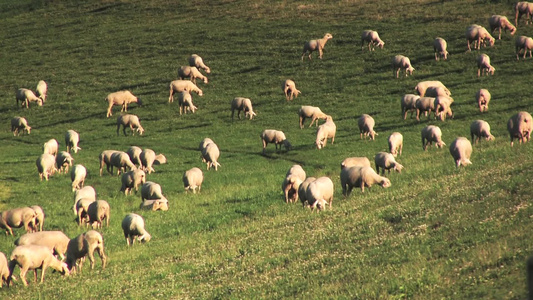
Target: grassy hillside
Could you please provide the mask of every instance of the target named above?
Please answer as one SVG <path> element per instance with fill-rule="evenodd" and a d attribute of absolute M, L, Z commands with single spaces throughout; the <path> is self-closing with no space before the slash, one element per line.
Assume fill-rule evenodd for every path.
<path fill-rule="evenodd" d="M 39 182 L 35 163 L 45 141 L 55 137 L 65 151 L 64 134 L 69 128 L 80 132 L 82 150 L 74 155 L 75 162 L 85 165 L 89 173 L 86 184 L 94 186 L 100 198 L 111 204 L 111 223 L 101 230 L 110 262 L 104 271 L 99 261 L 91 272 L 86 262 L 83 273 L 64 278 L 48 269 L 44 284 L 0 289 L 0 298 L 13 299 L 45 298 L 143 298 L 202 299 L 223 298 L 488 299 L 523 299 L 527 296 L 525 262 L 532 252 L 530 199 L 533 194 L 533 151 L 530 144 L 510 146 L 506 125 L 510 116 L 521 110 L 531 111 L 531 59 L 516 61 L 513 37 L 505 32 L 493 47 L 466 53 L 465 28 L 474 23 L 488 27 L 487 17 L 498 13 L 513 19 L 512 2 L 484 1 L 162 1 L 123 1 L 0 1 L 0 99 L 0 119 L 4 125 L 0 137 L 0 211 L 27 205 L 42 205 L 47 215 L 45 230 L 61 230 L 72 238 L 85 231 L 74 222 L 69 175 L 57 174 L 47 182 Z M 131 144 L 167 155 L 168 164 L 157 166 L 147 179 L 160 183 L 172 207 L 166 212 L 139 211 L 140 195 L 124 196 L 120 191 L 120 178 L 106 173 L 99 177 L 98 153 L 109 148 L 125 151 Z M 362 193 L 356 188 L 348 199 L 342 196 L 339 178 L 339 163 L 348 156 L 374 157 L 377 152 L 387 150 L 387 136 L 396 130 L 404 135 L 404 150 L 398 161 L 406 167 L 401 174 L 390 174 L 392 188 L 373 187 Z M 335 185 L 334 209 L 318 213 L 284 203 L 280 184 L 292 164 L 301 164 L 310 177 L 330 176 Z M 453 92 L 455 118 L 448 121 L 401 119 L 400 98 L 422 80 L 440 80 Z M 422 150 L 419 131 L 428 124 L 438 125 L 448 146 L 457 136 L 469 137 L 469 124 L 478 118 L 490 122 L 496 140 L 475 145 L 470 167 L 457 169 L 447 148 Z M 212 70 L 208 84 L 198 83 L 205 96 L 192 95 L 198 113 L 179 116 L 177 102 L 168 104 L 168 86 L 191 53 L 198 53 Z M 131 105 L 129 112 L 138 115 L 146 131 L 143 136 L 116 136 L 117 106 L 112 117 L 106 118 L 106 94 L 126 88 L 143 100 L 144 106 Z M 300 105 L 314 105 L 332 116 L 338 128 L 335 143 L 319 151 L 314 145 L 316 128 L 299 129 L 297 112 Z M 120 224 L 128 212 L 142 214 L 153 241 L 127 248 Z M 17 108 L 14 93 L 20 86 L 33 89 L 41 78 L 49 84 L 49 98 L 43 107 Z M 219 171 L 206 171 L 196 147 L 205 136 L 213 139 L 221 150 Z M 283 130 L 295 149 L 277 153 L 270 144 L 264 156 L 259 135 L 263 129 Z M 324 60 L 300 61 L 303 41 L 322 37 L 328 31 L 334 36 L 325 47 Z M 236 96 L 250 97 L 258 117 L 251 121 L 230 119 L 230 102 Z M 193 167 L 203 168 L 205 179 L 201 194 L 185 194 L 181 179 L 184 171 Z M 396 54 L 407 55 L 416 69 L 413 77 L 393 78 L 390 60 Z M 359 36 L 363 29 L 376 29 L 385 43 L 384 50 L 361 51 Z M 373 115 L 379 135 L 375 141 L 360 140 L 357 119 L 363 113 Z M 495 76 L 477 78 L 475 59 L 479 53 L 487 53 L 496 69 Z M 8 125 L 13 116 L 24 116 L 32 127 L 31 134 L 13 138 Z M 434 61 L 432 42 L 437 35 L 448 41 L 449 61 Z M 473 97 L 479 88 L 486 88 L 493 94 L 488 113 L 480 114 Z M 280 86 L 287 77 L 294 80 L 302 94 L 292 102 L 286 102 Z M 19 228 L 13 236 L 0 235 L 0 251 L 10 255 L 14 240 L 24 232 Z M 517 35 L 533 36 L 533 26 L 520 22 Z"/>

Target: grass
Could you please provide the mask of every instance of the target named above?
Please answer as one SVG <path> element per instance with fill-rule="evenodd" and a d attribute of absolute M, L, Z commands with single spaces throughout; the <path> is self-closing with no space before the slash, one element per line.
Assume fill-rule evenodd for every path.
<path fill-rule="evenodd" d="M 529 241 L 533 168 L 531 144 L 510 146 L 505 123 L 511 115 L 521 110 L 531 111 L 530 59 L 515 61 L 514 38 L 506 32 L 494 47 L 468 53 L 463 35 L 467 26 L 476 23 L 487 27 L 487 18 L 494 13 L 512 17 L 512 2 L 480 1 L 288 1 L 121 1 L 0 1 L 2 58 L 0 62 L 0 118 L 6 126 L 0 134 L 0 210 L 36 204 L 46 209 L 45 229 L 63 231 L 72 238 L 86 229 L 78 228 L 71 213 L 72 197 L 68 175 L 55 175 L 47 182 L 39 182 L 35 162 L 45 141 L 55 137 L 64 151 L 63 135 L 69 128 L 80 132 L 82 150 L 73 157 L 88 168 L 88 181 L 111 206 L 111 226 L 102 229 L 109 261 L 107 269 L 96 268 L 64 279 L 48 270 L 44 284 L 17 285 L 0 291 L 1 298 L 147 298 L 201 299 L 254 298 L 459 299 L 523 299 L 527 296 L 525 264 L 533 249 Z M 160 183 L 172 207 L 166 212 L 139 211 L 140 195 L 125 196 L 119 192 L 120 179 L 111 175 L 98 176 L 98 154 L 105 149 L 126 150 L 131 144 L 166 154 L 169 164 L 159 166 L 147 179 Z M 386 137 L 396 130 L 404 135 L 404 154 L 397 159 L 405 166 L 403 174 L 391 174 L 392 188 L 373 187 L 361 194 L 357 189 L 345 200 L 339 186 L 339 163 L 348 156 L 372 156 L 387 149 Z M 285 205 L 280 187 L 287 169 L 293 164 L 301 164 L 309 176 L 330 176 L 336 186 L 333 210 L 313 214 L 297 205 Z M 455 119 L 445 121 L 401 119 L 399 99 L 422 80 L 440 80 L 453 92 Z M 469 136 L 469 124 L 478 118 L 488 121 L 497 140 L 475 145 L 471 167 L 456 169 L 447 148 L 422 151 L 419 130 L 430 123 L 440 126 L 448 146 L 456 136 Z M 168 85 L 191 53 L 198 53 L 212 70 L 208 85 L 198 84 L 205 96 L 192 98 L 198 109 L 197 114 L 179 116 L 176 103 L 168 104 Z M 126 88 L 143 99 L 144 107 L 131 106 L 130 112 L 138 115 L 146 131 L 143 136 L 116 136 L 116 107 L 112 118 L 105 118 L 106 94 Z M 332 115 L 337 127 L 336 143 L 318 151 L 314 146 L 315 128 L 300 130 L 296 113 L 300 105 L 313 105 Z M 141 213 L 153 238 L 149 243 L 127 248 L 119 222 L 128 212 Z M 41 78 L 49 83 L 49 99 L 43 107 L 16 108 L 13 95 L 19 87 L 33 88 Z M 220 171 L 206 171 L 199 158 L 198 143 L 205 137 L 211 137 L 221 148 Z M 269 128 L 283 130 L 295 149 L 276 153 L 270 144 L 261 156 L 260 131 Z M 328 31 L 335 37 L 326 46 L 323 60 L 300 61 L 303 41 L 321 37 Z M 235 96 L 251 97 L 258 118 L 251 120 L 230 120 L 230 102 Z M 200 195 L 185 194 L 180 180 L 184 171 L 195 166 L 204 169 L 205 182 Z M 363 112 L 374 116 L 378 138 L 372 142 L 359 139 L 356 120 Z M 393 78 L 390 61 L 395 54 L 407 55 L 416 69 L 413 77 Z M 369 53 L 360 49 L 359 34 L 364 29 L 378 30 L 386 48 Z M 8 129 L 9 120 L 16 115 L 27 117 L 32 134 L 14 138 Z M 496 69 L 495 76 L 478 78 L 475 59 L 479 52 L 487 53 Z M 437 35 L 448 40 L 449 61 L 434 61 L 431 42 Z M 493 96 L 488 113 L 479 114 L 473 97 L 479 88 L 487 88 Z M 303 93 L 292 102 L 286 102 L 280 84 L 287 78 L 292 78 Z M 24 232 L 19 228 L 13 236 L 0 236 L 0 251 L 10 255 L 14 239 Z M 533 36 L 533 28 L 520 21 L 517 35 Z"/>

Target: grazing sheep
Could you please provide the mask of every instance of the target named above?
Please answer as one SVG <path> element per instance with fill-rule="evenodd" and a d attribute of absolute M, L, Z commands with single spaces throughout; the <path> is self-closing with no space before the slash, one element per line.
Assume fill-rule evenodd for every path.
<path fill-rule="evenodd" d="M 175 80 L 171 82 L 170 83 L 170 88 L 169 103 L 173 102 L 174 100 L 173 95 L 176 93 L 184 91 L 190 92 L 188 93 L 194 92 L 200 96 L 203 96 L 203 91 L 196 86 L 193 82 L 186 80 Z"/>
<path fill-rule="evenodd" d="M 209 67 L 205 65 L 202 58 L 196 54 L 192 54 L 188 59 L 189 65 L 197 68 L 198 69 L 203 69 L 208 74 L 211 72 Z"/>
<path fill-rule="evenodd" d="M 23 108 L 24 107 L 29 108 L 29 103 L 31 102 L 35 102 L 39 105 L 37 106 L 42 106 L 43 104 L 43 100 L 35 95 L 31 90 L 23 88 L 18 89 L 16 93 L 16 97 L 17 107 L 19 103 L 20 100 Z"/>
<path fill-rule="evenodd" d="M 443 121 L 448 117 L 453 118 L 453 111 L 451 110 L 451 106 L 454 102 L 453 98 L 445 96 L 437 96 L 434 101 L 435 113 L 435 117 L 441 119 L 439 120 Z"/>
<path fill-rule="evenodd" d="M 476 144 L 477 142 L 481 140 L 481 138 L 485 138 L 487 141 L 494 140 L 494 136 L 492 135 L 490 131 L 490 127 L 489 123 L 483 120 L 477 120 L 473 122 L 472 121 L 470 128 L 472 143 Z M 475 140 L 474 138 L 475 135 Z"/>
<path fill-rule="evenodd" d="M 286 97 L 287 101 L 293 100 L 293 99 L 298 97 L 298 96 L 301 92 L 300 90 L 296 89 L 294 80 L 288 79 L 286 80 L 285 80 L 282 86 L 282 90 L 283 90 Z"/>
<path fill-rule="evenodd" d="M 140 205 L 140 209 L 150 210 L 155 211 L 161 210 L 162 211 L 168 211 L 169 206 L 168 205 L 168 200 L 166 199 L 157 199 L 155 200 L 144 200 Z"/>
<path fill-rule="evenodd" d="M 331 144 L 335 143 L 334 142 L 335 137 L 336 133 L 336 126 L 334 122 L 333 121 L 331 116 L 327 116 L 326 121 L 326 122 L 319 126 L 318 126 L 317 130 L 316 139 L 315 143 L 317 147 L 317 149 L 321 149 L 327 145 L 327 139 L 331 137 Z"/>
<path fill-rule="evenodd" d="M 307 201 L 313 210 L 317 208 L 321 210 L 326 208 L 326 204 L 329 204 L 329 208 L 331 209 L 332 205 L 334 190 L 334 186 L 332 180 L 328 177 L 319 177 L 314 181 L 310 182 L 306 190 L 306 197 Z"/>
<path fill-rule="evenodd" d="M 200 192 L 202 183 L 203 183 L 204 178 L 203 173 L 200 168 L 194 167 L 184 172 L 182 179 L 183 181 L 184 187 L 186 192 L 192 189 L 193 193 L 197 193 L 196 192 L 197 189 L 199 193 Z"/>
<path fill-rule="evenodd" d="M 311 118 L 311 122 L 309 126 L 310 128 L 315 122 L 317 127 L 318 125 L 318 119 L 322 119 L 326 120 L 327 116 L 325 113 L 323 113 L 319 107 L 309 106 L 301 106 L 301 107 L 298 112 L 299 118 L 299 124 L 301 129 L 303 129 L 304 125 L 303 124 L 306 118 Z"/>
<path fill-rule="evenodd" d="M 95 199 L 89 198 L 81 198 L 75 202 L 74 207 L 73 207 L 76 213 L 79 227 L 85 225 L 83 224 L 88 224 L 89 222 L 88 210 L 90 205 L 96 201 Z"/>
<path fill-rule="evenodd" d="M 192 82 L 196 84 L 196 78 L 200 79 L 201 80 L 206 84 L 208 83 L 208 78 L 201 73 L 200 72 L 195 66 L 182 66 L 178 68 L 178 78 L 182 80 L 186 78 L 189 78 Z"/>
<path fill-rule="evenodd" d="M 490 46 L 494 46 L 495 40 L 485 28 L 479 25 L 474 24 L 474 25 L 469 26 L 466 31 L 465 36 L 467 40 L 467 43 L 468 51 L 471 51 L 470 43 L 474 41 L 475 45 L 474 48 L 478 50 L 480 49 L 482 43 L 488 41 Z"/>
<path fill-rule="evenodd" d="M 366 167 L 370 167 L 371 165 L 370 160 L 366 157 L 348 157 L 342 161 L 340 165 L 341 169 L 348 168 L 355 166 Z"/>
<path fill-rule="evenodd" d="M 62 151 L 55 157 L 56 167 L 59 173 L 65 172 L 63 173 L 67 174 L 69 167 L 73 165 L 72 164 L 74 160 L 70 154 L 70 153 L 63 151 Z"/>
<path fill-rule="evenodd" d="M 370 137 L 370 140 L 374 140 L 378 133 L 375 132 L 373 128 L 374 128 L 375 122 L 373 118 L 369 115 L 367 114 L 363 114 L 362 116 L 358 118 L 358 125 L 360 132 L 360 136 L 362 140 L 364 134 L 365 138 Z"/>
<path fill-rule="evenodd" d="M 306 192 L 307 194 L 307 189 L 310 183 L 316 180 L 316 178 L 314 177 L 308 177 L 299 185 L 298 192 L 298 197 L 300 200 L 304 208 L 306 206 L 310 206 L 310 205 L 307 199 Z"/>
<path fill-rule="evenodd" d="M 78 164 L 74 165 L 71 171 L 72 189 L 73 192 L 83 187 L 87 172 L 86 168 L 82 165 L 81 164 Z"/>
<path fill-rule="evenodd" d="M 314 40 L 311 40 L 304 43 L 302 55 L 301 59 L 304 60 L 304 56 L 309 52 L 308 57 L 310 61 L 312 52 L 318 50 L 319 55 L 319 59 L 322 59 L 323 55 L 323 50 L 328 40 L 332 39 L 333 37 L 330 33 L 326 33 L 323 38 Z"/>
<path fill-rule="evenodd" d="M 26 280 L 26 274 L 28 270 L 34 270 L 35 274 L 35 279 L 37 279 L 37 269 L 41 269 L 41 278 L 40 282 L 43 283 L 46 269 L 50 267 L 61 273 L 62 275 L 69 276 L 69 271 L 67 265 L 57 259 L 47 247 L 36 245 L 25 245 L 21 246 L 18 246 L 12 251 L 9 263 L 10 279 L 13 274 L 15 266 L 20 266 L 20 277 L 24 285 L 27 286 L 28 284 Z"/>
<path fill-rule="evenodd" d="M 78 214 L 77 203 L 79 200 L 84 199 L 88 199 L 94 201 L 96 201 L 96 193 L 95 189 L 91 186 L 86 186 L 76 191 L 75 190 L 74 199 L 74 203 L 73 210 L 75 215 L 77 215 Z M 88 203 L 87 206 L 88 208 Z"/>
<path fill-rule="evenodd" d="M 384 175 L 385 171 L 386 169 L 390 175 L 391 168 L 392 169 L 400 174 L 402 169 L 403 169 L 403 165 L 399 164 L 391 153 L 383 152 L 379 152 L 375 155 L 374 162 L 375 160 L 376 172 L 378 175 L 381 167 L 381 175 Z"/>
<path fill-rule="evenodd" d="M 409 110 L 411 113 L 411 117 L 412 119 L 413 112 L 416 111 L 416 101 L 421 98 L 420 97 L 420 96 L 413 94 L 406 94 L 402 97 L 401 101 L 401 105 L 402 115 L 404 120 L 406 119 L 407 113 Z"/>
<path fill-rule="evenodd" d="M 431 146 L 434 141 L 437 148 L 441 148 L 446 145 L 442 140 L 442 133 L 440 128 L 436 126 L 432 125 L 428 125 L 421 130 L 421 136 L 423 148 L 424 152 L 427 148 L 428 143 Z"/>
<path fill-rule="evenodd" d="M 215 143 L 208 143 L 202 150 L 202 157 L 205 162 L 206 162 L 207 166 L 206 166 L 209 171 L 210 167 L 214 167 L 216 172 L 218 170 L 218 166 L 221 166 L 219 162 L 218 161 L 220 155 L 220 151 L 218 147 Z"/>
<path fill-rule="evenodd" d="M 447 43 L 443 38 L 437 37 L 434 41 L 433 43 L 435 58 L 435 59 L 437 62 L 441 56 L 444 60 L 447 60 L 448 53 L 447 48 Z"/>
<path fill-rule="evenodd" d="M 529 51 L 530 57 L 531 58 L 532 56 L 531 51 L 533 48 L 533 38 L 525 36 L 520 36 L 516 38 L 515 42 L 516 54 L 517 60 L 519 60 L 519 55 L 522 50 L 524 51 L 523 57 L 525 60 L 527 52 Z"/>
<path fill-rule="evenodd" d="M 56 156 L 58 152 L 59 146 L 58 141 L 54 139 L 50 139 L 50 140 L 44 143 L 43 146 L 43 153 L 52 154 L 50 155 Z"/>
<path fill-rule="evenodd" d="M 446 96 L 451 96 L 451 93 L 442 82 L 438 81 L 420 81 L 415 87 L 414 89 L 422 98 L 423 96 L 434 97 L 438 95 L 436 93 L 434 96 L 426 95 L 426 91 L 431 87 L 437 88 L 440 87 L 444 89 L 444 92 L 448 95 Z M 435 89 L 435 93 L 440 91 Z"/>
<path fill-rule="evenodd" d="M 522 15 L 526 14 L 526 25 L 531 21 L 530 20 L 533 15 L 533 3 L 528 2 L 524 1 L 519 2 L 515 3 L 514 7 L 515 17 L 515 26 L 518 26 L 518 22 Z M 532 24 L 533 20 L 531 20 Z"/>
<path fill-rule="evenodd" d="M 117 136 L 119 135 L 119 131 L 121 124 L 123 127 L 123 132 L 126 137 L 126 126 L 130 126 L 129 127 L 132 133 L 132 135 L 134 135 L 136 130 L 141 136 L 143 134 L 144 130 L 140 123 L 138 116 L 130 114 L 124 114 L 126 115 L 122 115 L 117 118 Z M 135 127 L 135 132 L 134 130 Z"/>
<path fill-rule="evenodd" d="M 345 197 L 349 196 L 354 186 L 355 187 L 360 187 L 363 193 L 365 186 L 370 188 L 372 185 L 377 184 L 383 187 L 383 188 L 387 188 L 391 186 L 391 183 L 389 179 L 378 174 L 370 167 L 365 167 L 353 166 L 355 167 L 345 168 L 341 170 L 340 177 L 341 182 L 342 192 Z"/>
<path fill-rule="evenodd" d="M 409 58 L 405 56 L 401 55 L 397 55 L 392 58 L 392 62 L 393 74 L 397 78 L 399 77 L 399 73 L 401 69 L 405 69 L 405 76 L 412 75 L 414 70 L 415 70 L 412 66 Z"/>
<path fill-rule="evenodd" d="M 187 111 L 191 111 L 194 114 L 197 109 L 197 108 L 193 103 L 191 94 L 187 91 L 183 91 L 178 94 L 178 103 L 180 116 L 183 113 L 187 114 Z"/>
<path fill-rule="evenodd" d="M 375 47 L 377 46 L 383 49 L 385 43 L 380 39 L 379 35 L 376 31 L 370 30 L 364 30 L 361 35 L 361 44 L 362 52 L 364 49 L 364 43 L 367 42 L 369 51 L 374 51 Z M 372 50 L 371 48 L 372 45 Z"/>
<path fill-rule="evenodd" d="M 111 174 L 113 171 L 113 167 L 117 167 L 117 176 L 126 171 L 126 168 L 130 170 L 133 170 L 137 169 L 136 167 L 130 159 L 127 153 L 121 151 L 117 151 L 113 153 L 112 153 L 110 158 L 111 170 Z M 141 161 L 142 163 L 142 158 Z"/>
<path fill-rule="evenodd" d="M 23 225 L 26 232 L 31 232 L 34 230 L 36 221 L 37 214 L 32 208 L 28 207 L 22 207 L 20 208 L 16 208 L 4 211 L 0 213 L 0 228 L 6 229 L 6 235 L 10 235 L 14 236 L 13 233 L 12 228 L 21 228 Z"/>
<path fill-rule="evenodd" d="M 18 117 L 18 116 L 11 119 L 11 132 L 12 130 L 14 136 L 15 136 L 19 135 L 19 130 L 23 132 L 26 131 L 28 134 L 29 136 L 31 129 L 31 128 L 28 124 L 26 119 L 22 117 Z"/>
<path fill-rule="evenodd" d="M 129 213 L 131 214 L 126 215 L 122 222 L 122 227 L 128 246 L 133 245 L 136 238 L 140 242 L 149 242 L 151 239 L 151 235 L 145 230 L 145 226 L 143 218 L 139 215 L 133 213 Z"/>
<path fill-rule="evenodd" d="M 112 174 L 112 169 L 111 156 L 115 153 L 119 152 L 121 151 L 113 150 L 105 150 L 101 152 L 99 156 L 100 167 L 99 172 L 101 177 L 104 165 L 105 163 L 108 172 L 111 174 Z"/>
<path fill-rule="evenodd" d="M 56 255 L 64 262 L 68 244 L 70 240 L 62 231 L 42 231 L 40 232 L 27 233 L 16 239 L 14 243 L 16 246 L 31 245 L 37 245 L 46 247 Z"/>
<path fill-rule="evenodd" d="M 110 207 L 107 201 L 103 200 L 96 200 L 89 205 L 87 211 L 87 215 L 89 219 L 89 224 L 91 224 L 93 228 L 102 228 L 103 224 L 102 225 L 104 218 L 106 221 L 106 226 L 109 227 L 110 211 Z"/>
<path fill-rule="evenodd" d="M 86 256 L 88 256 L 91 265 L 91 269 L 94 269 L 95 262 L 94 255 L 94 250 L 98 251 L 102 264 L 102 269 L 105 269 L 107 258 L 104 251 L 104 244 L 102 235 L 93 229 L 81 234 L 74 238 L 69 240 L 67 248 L 66 262 L 68 269 L 72 272 L 76 271 L 75 266 L 80 273 Z"/>
<path fill-rule="evenodd" d="M 466 166 L 473 163 L 469 160 L 472 152 L 472 146 L 470 142 L 467 138 L 463 137 L 457 137 L 450 145 L 450 153 L 454 159 L 456 167 L 462 166 Z"/>
<path fill-rule="evenodd" d="M 522 111 L 512 116 L 509 120 L 508 119 L 507 128 L 510 134 L 511 146 L 513 146 L 513 139 L 516 138 L 518 139 L 520 143 L 529 141 L 533 127 L 533 121 L 530 113 Z"/>
<path fill-rule="evenodd" d="M 492 15 L 488 20 L 490 28 L 492 34 L 498 28 L 499 32 L 498 40 L 501 40 L 501 32 L 503 28 L 505 31 L 509 30 L 511 35 L 514 35 L 516 31 L 516 27 L 510 23 L 510 22 L 506 16 L 498 15 Z"/>
<path fill-rule="evenodd" d="M 121 112 L 127 112 L 127 105 L 131 103 L 137 103 L 139 107 L 143 105 L 141 99 L 134 96 L 130 91 L 124 90 L 126 91 L 120 91 L 108 94 L 108 96 L 104 100 L 108 102 L 107 117 L 112 116 L 112 107 L 115 105 L 121 105 Z"/>
<path fill-rule="evenodd" d="M 156 155 L 154 151 L 150 149 L 143 149 L 140 155 L 140 158 L 142 165 L 143 170 L 149 174 L 156 171 L 152 167 L 155 160 Z"/>
<path fill-rule="evenodd" d="M 248 115 L 250 120 L 252 120 L 255 115 L 256 117 L 256 113 L 253 110 L 252 104 L 250 99 L 248 98 L 240 97 L 236 97 L 232 100 L 231 105 L 231 115 L 232 121 L 234 118 L 234 113 L 236 109 L 237 111 L 239 120 L 240 119 L 241 119 L 240 115 L 241 111 L 243 111 L 245 115 L 245 119 Z"/>
<path fill-rule="evenodd" d="M 5 284 L 7 285 L 9 281 L 10 275 L 10 273 L 7 258 L 3 252 L 0 252 L 0 288 Z"/>
<path fill-rule="evenodd" d="M 490 58 L 487 54 L 482 54 L 478 56 L 477 60 L 477 64 L 478 68 L 477 75 L 478 77 L 482 76 L 486 73 L 488 75 L 494 75 L 495 68 L 490 64 Z"/>
<path fill-rule="evenodd" d="M 40 80 L 37 85 L 36 87 L 36 91 L 35 95 L 41 99 L 43 103 L 46 102 L 47 94 L 47 84 L 45 81 L 41 80 Z"/>
<path fill-rule="evenodd" d="M 403 144 L 403 136 L 401 133 L 397 132 L 393 132 L 388 138 L 388 140 L 389 152 L 395 157 L 402 154 Z"/>
<path fill-rule="evenodd" d="M 166 197 L 162 195 L 162 190 L 160 185 L 154 182 L 150 181 L 147 181 L 142 185 L 141 190 L 141 198 L 143 202 L 146 200 L 166 199 Z"/>
<path fill-rule="evenodd" d="M 65 135 L 65 143 L 67 148 L 67 152 L 69 152 L 70 153 L 72 149 L 75 152 L 73 153 L 77 153 L 78 150 L 82 150 L 80 149 L 82 148 L 78 147 L 79 139 L 79 135 L 76 131 L 72 130 L 68 130 Z"/>
<path fill-rule="evenodd" d="M 435 99 L 434 97 L 419 97 L 421 98 L 417 100 L 415 105 L 416 105 L 417 110 L 416 111 L 416 117 L 417 121 L 420 121 L 420 115 L 422 112 L 426 114 L 429 120 L 431 112 L 432 111 L 436 110 L 435 109 L 434 105 Z"/>
<path fill-rule="evenodd" d="M 285 202 L 287 203 L 291 202 L 292 203 L 298 201 L 298 192 L 300 184 L 306 179 L 306 173 L 300 165 L 293 165 L 288 171 L 282 184 L 282 190 L 284 194 Z"/>
<path fill-rule="evenodd" d="M 38 226 L 39 227 L 38 231 L 43 231 L 43 230 L 45 215 L 43 208 L 39 206 L 35 205 L 29 207 L 34 210 L 36 214 L 36 216 L 34 224 L 34 231 L 37 231 Z"/>
<path fill-rule="evenodd" d="M 476 94 L 475 96 L 480 112 L 483 112 L 488 110 L 488 105 L 491 99 L 491 95 L 489 91 L 486 89 L 480 89 Z"/>
<path fill-rule="evenodd" d="M 55 158 L 53 155 L 46 153 L 40 155 L 38 159 L 36 160 L 36 164 L 41 182 L 43 178 L 45 178 L 47 182 L 50 175 L 51 177 L 57 170 L 55 166 Z"/>
<path fill-rule="evenodd" d="M 121 178 L 122 184 L 120 191 L 125 193 L 125 195 L 131 194 L 132 189 L 135 188 L 135 191 L 138 191 L 138 187 L 140 184 L 144 184 L 146 181 L 146 176 L 144 171 L 139 169 L 135 169 L 137 170 L 133 170 L 123 173 Z"/>
<path fill-rule="evenodd" d="M 276 150 L 278 150 L 278 145 L 280 150 L 281 150 L 281 145 L 285 145 L 284 146 L 287 152 L 288 151 L 292 148 L 292 146 L 288 140 L 286 139 L 285 135 L 282 131 L 267 129 L 262 132 L 260 136 L 262 140 L 263 146 L 263 155 L 265 154 L 265 150 L 268 143 L 274 143 L 275 145 Z"/>
<path fill-rule="evenodd" d="M 128 155 L 132 163 L 133 163 L 139 167 L 143 166 L 142 165 L 142 163 L 140 157 L 142 150 L 140 147 L 136 146 L 130 146 L 126 152 Z"/>

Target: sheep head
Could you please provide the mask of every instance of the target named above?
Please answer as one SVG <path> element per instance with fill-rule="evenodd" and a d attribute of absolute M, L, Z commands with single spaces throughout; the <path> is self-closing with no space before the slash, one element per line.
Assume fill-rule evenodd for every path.
<path fill-rule="evenodd" d="M 411 74 L 412 76 L 414 69 L 415 71 L 415 68 L 411 66 L 407 68 L 406 71 L 406 77 L 408 72 L 410 76 Z"/>
<path fill-rule="evenodd" d="M 401 173 L 402 169 L 404 168 L 403 165 L 399 164 L 400 163 L 395 163 L 394 168 L 393 168 L 396 172 Z"/>
<path fill-rule="evenodd" d="M 137 105 L 142 106 L 143 105 L 142 102 L 141 98 L 135 98 L 137 99 L 136 103 L 137 101 Z"/>
<path fill-rule="evenodd" d="M 391 182 L 388 178 L 384 177 L 382 177 L 380 183 L 378 184 L 384 188 L 389 188 L 391 186 Z"/>
<path fill-rule="evenodd" d="M 436 145 L 437 148 L 442 148 L 447 145 L 441 140 L 437 142 Z"/>
<path fill-rule="evenodd" d="M 28 126 L 24 129 L 26 130 L 28 134 L 30 134 L 31 128 L 32 127 Z"/>
<path fill-rule="evenodd" d="M 292 146 L 290 142 L 286 139 L 283 142 L 284 148 L 285 146 L 286 151 L 288 151 L 292 149 Z"/>
<path fill-rule="evenodd" d="M 136 131 L 141 135 L 143 135 L 144 131 L 144 128 L 143 127 L 139 125 L 140 126 L 136 128 Z"/>

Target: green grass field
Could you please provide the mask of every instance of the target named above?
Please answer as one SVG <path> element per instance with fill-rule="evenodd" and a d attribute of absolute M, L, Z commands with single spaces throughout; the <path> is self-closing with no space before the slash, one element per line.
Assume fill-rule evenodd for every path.
<path fill-rule="evenodd" d="M 497 13 L 514 19 L 511 1 L 346 1 L 163 1 L 22 1 L 0 1 L 0 121 L 0 210 L 40 204 L 46 212 L 45 230 L 61 230 L 73 238 L 87 229 L 78 227 L 71 209 L 73 203 L 69 175 L 58 174 L 40 183 L 35 164 L 45 142 L 54 137 L 65 151 L 64 134 L 70 128 L 80 133 L 82 150 L 72 156 L 89 170 L 86 185 L 94 185 L 99 197 L 111 203 L 111 225 L 102 229 L 109 266 L 103 271 L 98 257 L 94 271 L 86 263 L 82 273 L 64 278 L 48 269 L 44 284 L 16 285 L 0 290 L 1 299 L 110 299 L 114 298 L 213 299 L 303 298 L 309 299 L 526 299 L 526 261 L 533 251 L 529 233 L 532 229 L 533 151 L 530 144 L 510 146 L 506 125 L 510 116 L 521 110 L 532 112 L 531 73 L 533 59 L 515 60 L 514 38 L 506 31 L 493 47 L 467 53 L 464 32 L 473 23 L 488 27 L 487 17 Z M 123 196 L 119 176 L 99 173 L 98 154 L 105 149 L 126 150 L 131 144 L 165 154 L 169 161 L 146 178 L 160 184 L 171 205 L 168 212 L 139 211 L 140 195 Z M 396 130 L 404 135 L 404 150 L 397 160 L 406 167 L 401 174 L 390 174 L 391 188 L 373 187 L 362 193 L 356 188 L 348 199 L 341 196 L 339 163 L 350 155 L 372 158 L 378 152 L 387 150 L 387 136 Z M 453 92 L 455 118 L 447 121 L 401 119 L 400 98 L 422 80 L 440 80 Z M 314 213 L 298 204 L 286 205 L 280 188 L 286 172 L 294 164 L 301 164 L 310 177 L 330 176 L 336 186 L 332 210 Z M 428 124 L 438 125 L 448 146 L 458 135 L 470 138 L 469 124 L 478 119 L 489 121 L 496 141 L 475 144 L 470 166 L 457 169 L 447 147 L 422 151 L 419 131 Z M 211 69 L 208 84 L 198 83 L 205 96 L 192 95 L 198 112 L 179 116 L 177 102 L 168 104 L 169 82 L 177 78 L 177 70 L 193 52 L 199 54 Z M 128 112 L 138 115 L 145 130 L 144 136 L 116 136 L 117 106 L 111 118 L 106 118 L 106 95 L 125 88 L 143 100 L 142 108 L 132 104 Z M 297 112 L 300 105 L 314 105 L 331 115 L 337 126 L 335 143 L 317 151 L 315 144 L 316 128 L 299 129 Z M 120 224 L 128 212 L 141 214 L 152 237 L 151 242 L 127 248 Z M 41 78 L 49 84 L 48 100 L 43 107 L 18 108 L 15 104 L 15 91 L 22 87 L 33 89 Z M 277 152 L 269 145 L 264 156 L 259 135 L 265 128 L 283 130 L 295 149 Z M 204 137 L 212 138 L 221 150 L 219 171 L 206 170 L 197 147 Z M 300 61 L 303 42 L 322 37 L 327 31 L 334 36 L 325 47 L 323 60 Z M 230 119 L 230 101 L 238 96 L 251 98 L 257 115 L 253 121 Z M 200 194 L 185 194 L 181 177 L 185 170 L 200 166 L 206 178 Z M 415 69 L 414 76 L 394 79 L 390 61 L 396 54 L 408 55 Z M 376 141 L 360 140 L 357 119 L 363 112 L 374 117 L 378 134 Z M 376 29 L 385 43 L 384 50 L 361 51 L 360 36 L 363 29 Z M 9 128 L 10 118 L 23 115 L 32 127 L 31 135 L 14 137 Z M 489 54 L 496 75 L 478 78 L 475 60 L 479 53 Z M 432 42 L 437 35 L 448 41 L 449 60 L 434 61 Z M 488 113 L 481 114 L 473 97 L 479 88 L 486 88 L 493 94 Z M 302 94 L 292 102 L 286 101 L 280 86 L 287 77 L 294 80 Z M 0 234 L 0 251 L 9 256 L 22 229 L 16 229 L 14 237 Z M 533 26 L 521 19 L 516 36 L 533 36 Z"/>

